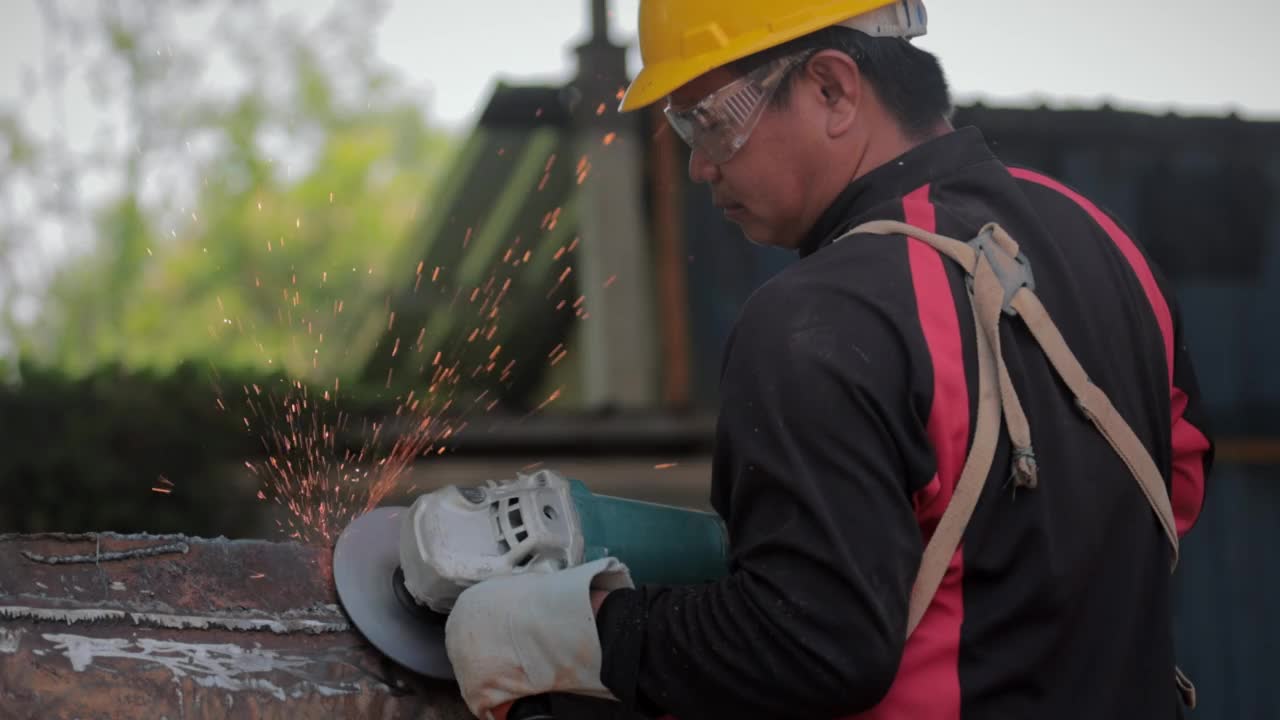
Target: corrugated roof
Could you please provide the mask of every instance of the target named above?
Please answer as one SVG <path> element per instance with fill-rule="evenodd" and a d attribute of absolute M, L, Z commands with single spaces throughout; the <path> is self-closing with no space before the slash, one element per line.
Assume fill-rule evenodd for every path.
<path fill-rule="evenodd" d="M 540 379 L 548 355 L 562 340 L 567 324 L 573 319 L 576 285 L 572 268 L 578 224 L 577 188 L 589 170 L 574 148 L 574 137 L 567 127 L 567 110 L 559 102 L 557 93 L 545 88 L 517 88 L 499 85 L 484 115 L 459 154 L 433 212 L 409 243 L 415 255 L 402 265 L 409 268 L 421 263 L 421 272 L 407 276 L 390 303 L 396 315 L 392 329 L 373 327 L 377 342 L 365 378 L 380 382 L 391 376 L 432 377 L 435 350 L 441 350 L 444 363 L 458 362 L 463 381 L 491 384 L 499 381 L 517 395 Z"/>

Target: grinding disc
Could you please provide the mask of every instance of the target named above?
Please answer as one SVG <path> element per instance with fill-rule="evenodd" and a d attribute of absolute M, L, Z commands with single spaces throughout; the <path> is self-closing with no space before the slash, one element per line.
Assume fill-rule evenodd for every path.
<path fill-rule="evenodd" d="M 415 603 L 403 585 L 403 576 L 399 569 L 399 533 L 401 513 L 409 511 L 407 507 L 379 507 L 357 518 L 338 537 L 333 553 L 334 577 L 339 601 L 356 628 L 374 647 L 399 664 L 422 675 L 438 679 L 454 680 L 454 673 L 445 648 L 445 616 Z"/>

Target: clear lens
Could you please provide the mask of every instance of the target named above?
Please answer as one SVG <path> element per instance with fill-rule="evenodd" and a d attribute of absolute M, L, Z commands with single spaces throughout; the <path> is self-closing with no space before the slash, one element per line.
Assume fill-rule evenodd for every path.
<path fill-rule="evenodd" d="M 704 152 L 713 163 L 720 164 L 728 161 L 746 142 L 766 108 L 769 100 L 788 71 L 809 56 L 806 52 L 787 57 L 760 67 L 720 88 L 690 108 L 678 110 L 668 106 L 665 112 L 671 126 L 690 147 Z"/>

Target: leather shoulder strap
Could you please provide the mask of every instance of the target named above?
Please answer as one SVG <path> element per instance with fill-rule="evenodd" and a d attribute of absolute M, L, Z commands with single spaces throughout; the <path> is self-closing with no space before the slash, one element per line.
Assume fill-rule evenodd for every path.
<path fill-rule="evenodd" d="M 1091 382 L 1036 295 L 1029 265 L 1012 238 L 998 225 L 989 224 L 968 244 L 897 221 L 873 221 L 854 228 L 837 240 L 857 234 L 906 235 L 926 243 L 962 266 L 969 277 L 970 299 L 976 322 L 979 366 L 978 417 L 972 446 L 950 501 L 926 547 L 910 599 L 907 634 L 911 634 L 924 616 L 961 542 L 993 463 L 1002 417 L 1013 444 L 1015 481 L 1021 486 L 1035 488 L 1038 476 L 1028 423 L 1002 357 L 998 324 L 1002 313 L 1021 317 L 1056 371 L 1075 396 L 1078 406 L 1123 460 L 1151 505 L 1172 547 L 1175 567 L 1178 555 L 1178 540 L 1170 500 L 1163 480 L 1149 453 L 1100 388 Z"/>

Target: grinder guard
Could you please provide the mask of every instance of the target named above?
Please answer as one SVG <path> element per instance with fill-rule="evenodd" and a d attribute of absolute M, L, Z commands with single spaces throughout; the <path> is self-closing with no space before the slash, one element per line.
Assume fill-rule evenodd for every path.
<path fill-rule="evenodd" d="M 544 470 L 530 475 L 519 474 L 515 480 L 499 484 L 491 481 L 482 486 L 462 488 L 451 486 L 418 497 L 402 520 L 400 534 L 402 566 L 407 591 L 419 602 L 436 612 L 447 613 L 465 588 L 489 577 L 566 568 L 583 563 L 584 541 L 569 482 L 555 472 Z"/>

